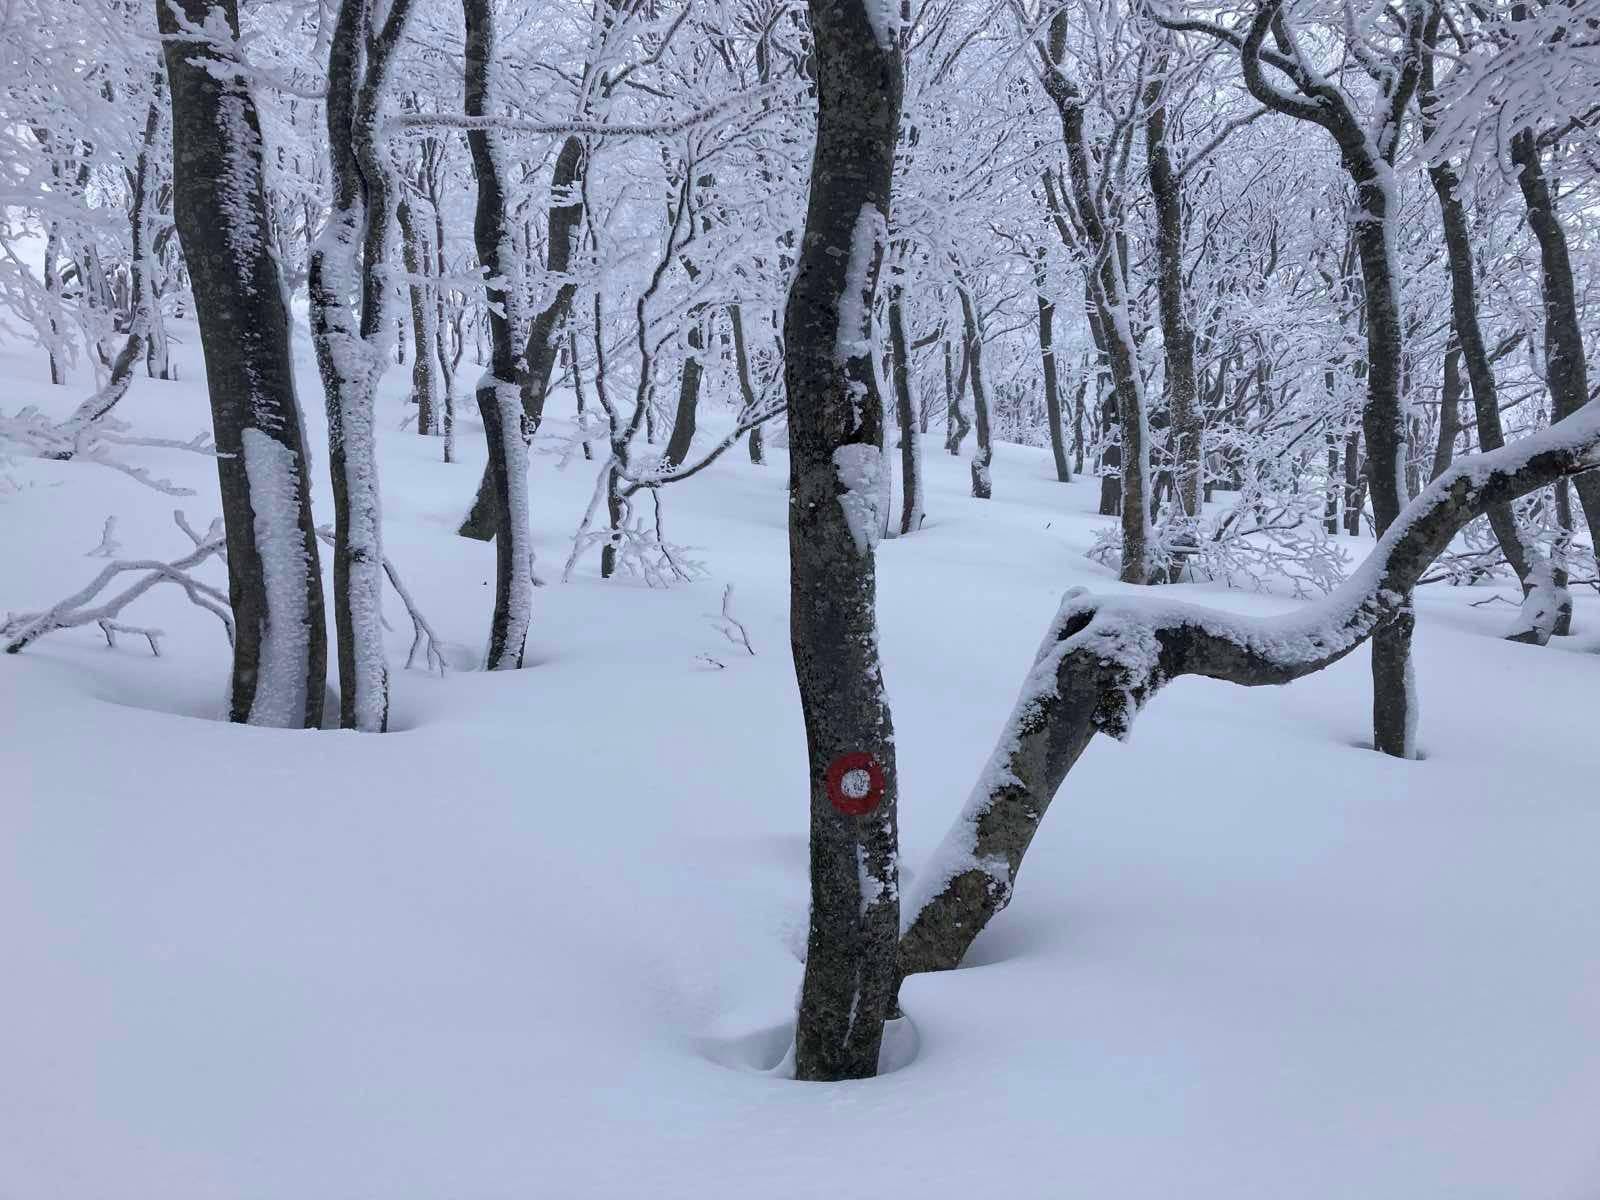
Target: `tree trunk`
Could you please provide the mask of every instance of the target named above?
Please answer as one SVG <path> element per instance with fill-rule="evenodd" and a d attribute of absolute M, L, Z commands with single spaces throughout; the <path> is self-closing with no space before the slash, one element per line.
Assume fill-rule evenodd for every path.
<path fill-rule="evenodd" d="M 1125 582 L 1143 584 L 1152 580 L 1149 538 L 1149 440 L 1142 380 L 1130 322 L 1122 252 L 1116 233 L 1101 213 L 1100 191 L 1092 174 L 1099 163 L 1085 133 L 1085 97 L 1079 86 L 1065 74 L 1068 9 L 1059 9 L 1050 21 L 1048 63 L 1044 76 L 1046 90 L 1058 110 L 1068 162 L 1068 175 L 1091 262 L 1088 290 L 1110 366 L 1115 397 L 1120 441 L 1119 457 L 1122 558 L 1119 576 Z"/>
<path fill-rule="evenodd" d="M 976 444 L 971 463 L 971 493 L 974 498 L 989 499 L 992 495 L 991 463 L 992 456 L 987 389 L 982 367 L 983 332 L 973 300 L 966 288 L 958 283 L 957 288 L 963 316 L 965 362 L 970 365 Z"/>
<path fill-rule="evenodd" d="M 1431 483 L 1451 465 L 1455 442 L 1461 431 L 1460 402 L 1462 391 L 1461 360 L 1462 352 L 1458 341 L 1453 337 L 1446 351 L 1441 390 L 1440 413 L 1435 449 L 1428 479 Z"/>
<path fill-rule="evenodd" d="M 897 38 L 877 39 L 867 5 L 856 0 L 810 0 L 819 116 L 804 235 L 785 317 L 790 466 L 791 640 L 808 742 L 811 826 L 811 903 L 808 948 L 796 1030 L 796 1074 L 800 1079 L 837 1080 L 875 1075 L 883 1027 L 893 999 L 898 916 L 896 784 L 892 725 L 878 658 L 875 611 L 876 504 L 883 408 L 870 349 L 872 300 L 886 244 L 891 182 L 904 80 Z"/>
<path fill-rule="evenodd" d="M 490 670 L 521 668 L 532 607 L 532 548 L 528 522 L 527 455 L 522 380 L 526 365 L 513 341 L 520 298 L 514 284 L 510 287 L 486 283 L 491 351 L 490 369 L 478 382 L 476 395 L 485 430 L 496 537 L 496 590 L 485 662 Z M 492 133 L 482 128 L 470 130 L 467 136 L 478 182 L 474 234 L 479 259 L 489 281 L 505 280 L 514 254 L 505 201 L 505 179 Z M 465 75 L 465 112 L 470 116 L 491 116 L 491 79 L 495 43 L 490 0 L 462 0 L 466 34 Z"/>
<path fill-rule="evenodd" d="M 435 379 L 437 359 L 435 352 L 436 332 L 433 322 L 437 312 L 427 285 L 419 281 L 432 275 L 432 255 L 412 210 L 412 199 L 404 197 L 398 207 L 398 218 L 402 236 L 403 259 L 407 273 L 413 278 L 408 285 L 414 344 L 412 379 L 413 398 L 418 408 L 417 429 L 420 436 L 432 436 L 436 431 L 436 414 Z"/>
<path fill-rule="evenodd" d="M 239 32 L 236 0 L 181 0 L 156 5 L 171 89 L 175 222 L 189 267 L 207 372 L 226 536 L 230 602 L 235 628 L 228 710 L 232 721 L 283 727 L 321 726 L 326 672 L 325 615 L 316 535 L 310 505 L 307 455 L 292 371 L 289 318 L 275 260 L 259 233 L 268 223 L 262 137 L 251 91 L 236 62 L 210 44 L 180 40 L 179 15 L 191 27 L 214 27 L 220 20 L 235 39 Z"/>
<path fill-rule="evenodd" d="M 583 212 L 581 197 L 582 175 L 586 167 L 582 140 L 569 135 L 558 155 L 551 179 L 545 271 L 553 276 L 568 273 Z M 530 324 L 525 369 L 519 384 L 529 438 L 538 430 L 558 350 L 557 330 L 569 312 L 576 284 L 561 281 L 549 302 L 537 313 Z M 494 491 L 487 466 L 472 505 L 458 532 L 462 536 L 484 541 L 493 538 L 499 522 L 493 508 Z"/>
<path fill-rule="evenodd" d="M 737 373 L 743 406 L 746 411 L 752 411 L 757 403 L 757 396 L 752 380 L 749 356 L 743 324 L 741 304 L 735 303 L 728 308 L 734 348 Z M 748 449 L 751 464 L 764 465 L 764 445 L 761 425 L 756 425 L 750 429 L 748 436 Z"/>
<path fill-rule="evenodd" d="M 959 372 L 953 376 L 952 369 L 952 345 L 947 339 L 944 343 L 944 365 L 947 405 L 946 449 L 951 456 L 959 456 L 961 444 L 971 427 L 962 406 L 970 368 L 970 360 L 964 351 Z"/>
<path fill-rule="evenodd" d="M 909 360 L 910 342 L 905 329 L 902 290 L 896 286 L 891 293 L 888 308 L 897 420 L 899 426 L 903 495 L 899 533 L 904 536 L 920 529 L 924 520 L 924 494 L 922 478 L 921 437 L 914 391 L 912 365 Z"/>
<path fill-rule="evenodd" d="M 1182 201 L 1181 181 L 1173 169 L 1166 128 L 1165 54 L 1156 72 L 1161 78 L 1151 85 L 1151 103 L 1145 125 L 1149 177 L 1156 218 L 1157 289 L 1164 350 L 1165 390 L 1170 426 L 1169 446 L 1176 499 L 1186 518 L 1199 516 L 1204 424 L 1197 402 L 1194 332 L 1187 317 L 1184 292 Z"/>
<path fill-rule="evenodd" d="M 383 579 L 382 518 L 377 474 L 375 410 L 376 389 L 387 362 L 379 338 L 387 326 L 385 265 L 394 205 L 378 139 L 381 96 L 413 0 L 393 0 L 381 31 L 371 30 L 370 0 L 342 0 L 330 46 L 326 111 L 333 194 L 331 214 L 311 256 L 309 278 L 312 334 L 324 387 L 329 426 L 329 463 L 335 509 L 334 590 L 342 727 L 375 732 L 387 729 L 389 676 L 384 654 L 381 604 Z M 352 295 L 359 298 L 359 318 L 353 321 L 349 306 Z"/>
<path fill-rule="evenodd" d="M 1536 139 L 1532 130 L 1522 129 L 1512 139 L 1511 155 L 1532 229 L 1539 246 L 1541 262 L 1541 290 L 1545 320 L 1545 364 L 1553 419 L 1563 419 L 1588 402 L 1587 368 L 1580 326 L 1572 266 L 1566 237 L 1555 207 L 1555 197 L 1544 172 Z M 1576 476 L 1574 481 L 1596 551 L 1600 551 L 1600 471 Z"/>
<path fill-rule="evenodd" d="M 1404 474 L 1407 450 L 1405 416 L 1399 385 L 1402 338 L 1392 223 L 1398 216 L 1391 211 L 1385 177 L 1374 164 L 1369 172 L 1356 171 L 1359 210 L 1355 234 L 1362 268 L 1367 318 L 1368 393 L 1362 416 L 1362 429 L 1367 449 L 1367 484 L 1372 497 L 1376 533 L 1382 537 L 1407 502 Z M 1399 614 L 1373 635 L 1372 646 L 1374 744 L 1381 752 L 1403 758 L 1414 758 L 1417 710 L 1410 644 L 1413 619 L 1409 594 Z"/>
<path fill-rule="evenodd" d="M 672 430 L 663 457 L 663 464 L 669 469 L 680 466 L 687 460 L 696 431 L 698 401 L 704 370 L 701 356 L 704 349 L 704 334 L 700 324 L 703 314 L 698 311 L 689 318 L 695 322 L 688 334 L 688 351 L 681 367 L 680 385 Z"/>
<path fill-rule="evenodd" d="M 1057 363 L 1053 340 L 1053 322 L 1055 307 L 1046 295 L 1045 251 L 1039 247 L 1035 253 L 1035 280 L 1038 309 L 1038 334 L 1042 363 L 1044 392 L 1050 441 L 1058 482 L 1069 483 L 1072 477 L 1064 442 L 1063 419 Z"/>

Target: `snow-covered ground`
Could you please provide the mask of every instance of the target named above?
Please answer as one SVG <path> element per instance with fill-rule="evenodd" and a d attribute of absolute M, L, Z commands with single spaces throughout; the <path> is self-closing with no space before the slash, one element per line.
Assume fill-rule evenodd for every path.
<path fill-rule="evenodd" d="M 398 431 L 407 370 L 388 376 L 381 443 L 387 547 L 457 666 L 445 678 L 396 670 L 391 735 L 263 731 L 216 721 L 228 656 L 217 621 L 158 588 L 127 619 L 167 630 L 163 658 L 85 629 L 53 635 L 0 664 L 0 1193 L 7 1200 L 478 1200 L 533 1197 L 1082 1197 L 1094 1200 L 1592 1200 L 1600 1191 L 1600 796 L 1594 785 L 1600 603 L 1579 597 L 1580 636 L 1541 650 L 1498 641 L 1512 609 L 1468 605 L 1488 592 L 1424 588 L 1418 642 L 1425 761 L 1404 763 L 1369 752 L 1366 654 L 1282 690 L 1183 679 L 1158 696 L 1125 746 L 1099 738 L 1069 778 L 1023 870 L 1016 898 L 959 972 L 909 981 L 893 1073 L 849 1085 L 800 1084 L 762 1072 L 783 1056 L 805 935 L 806 795 L 803 740 L 787 645 L 784 459 L 753 468 L 740 451 L 665 494 L 669 538 L 697 547 L 707 579 L 664 591 L 598 577 L 594 558 L 557 583 L 593 474 L 536 455 L 531 491 L 541 571 L 527 670 L 495 676 L 472 671 L 488 627 L 493 549 L 452 535 L 484 456 L 477 426 L 463 421 L 460 465 L 437 462 L 440 443 Z M 1056 485 L 1045 453 L 1000 445 L 992 502 L 968 499 L 966 466 L 929 443 L 927 528 L 881 546 L 881 631 L 900 754 L 904 860 L 913 872 L 950 822 L 983 763 L 1062 590 L 1120 586 L 1083 555 L 1096 529 L 1094 481 Z M 175 502 L 101 466 L 20 460 L 3 469 L 22 489 L 0 498 L 0 610 L 44 607 L 85 583 L 107 514 L 127 556 L 174 557 L 188 546 L 169 516 L 180 505 L 199 528 L 218 511 L 213 464 L 174 450 L 126 453 L 199 493 Z M 142 433 L 187 437 L 209 423 L 193 328 L 180 328 L 185 383 L 138 381 L 120 413 Z M 80 389 L 48 389 L 37 350 L 0 346 L 0 406 L 74 404 Z M 320 396 L 303 339 L 301 393 L 317 451 L 319 520 L 329 519 Z M 1282 611 L 1291 600 L 1187 586 L 1183 593 L 1238 611 Z M 733 647 L 712 625 L 726 583 L 758 654 Z M 410 635 L 396 604 L 390 651 L 397 669 Z"/>

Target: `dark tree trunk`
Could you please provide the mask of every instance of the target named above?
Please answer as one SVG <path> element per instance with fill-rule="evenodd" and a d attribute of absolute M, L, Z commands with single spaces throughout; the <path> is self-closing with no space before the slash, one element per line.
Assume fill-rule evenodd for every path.
<path fill-rule="evenodd" d="M 1058 482 L 1070 482 L 1072 477 L 1064 442 L 1063 419 L 1058 370 L 1053 338 L 1054 303 L 1046 296 L 1045 254 L 1041 247 L 1035 254 L 1035 280 L 1038 308 L 1038 335 L 1042 362 L 1044 393 L 1046 404 L 1050 441 Z"/>
<path fill-rule="evenodd" d="M 963 317 L 965 362 L 970 366 L 976 445 L 970 465 L 971 475 L 971 493 L 975 498 L 988 499 L 993 495 L 991 473 L 992 451 L 987 390 L 982 367 L 983 332 L 972 297 L 963 286 L 957 286 Z"/>
<path fill-rule="evenodd" d="M 275 260 L 257 231 L 267 228 L 267 206 L 260 124 L 248 84 L 235 62 L 209 44 L 180 40 L 179 14 L 192 27 L 206 27 L 219 18 L 235 38 L 239 31 L 236 0 L 180 0 L 176 14 L 168 3 L 156 4 L 171 90 L 175 221 L 191 277 L 206 364 L 226 536 L 230 602 L 235 629 L 228 711 L 232 721 L 288 727 L 321 726 L 326 674 L 325 618 L 317 542 L 310 504 L 307 454 L 293 379 L 289 320 Z"/>
<path fill-rule="evenodd" d="M 970 360 L 964 351 L 959 371 L 953 375 L 952 368 L 953 353 L 951 344 L 947 339 L 944 344 L 944 366 L 947 408 L 946 449 L 951 456 L 959 456 L 961 444 L 971 427 L 962 406 L 970 368 Z"/>
<path fill-rule="evenodd" d="M 688 352 L 683 362 L 680 375 L 680 384 L 672 429 L 663 457 L 663 465 L 670 469 L 680 466 L 687 460 L 697 428 L 697 412 L 699 395 L 704 373 L 702 358 L 704 347 L 704 333 L 698 322 L 702 314 L 696 313 L 691 319 L 697 321 L 688 334 Z"/>
<path fill-rule="evenodd" d="M 912 366 L 909 360 L 910 342 L 905 327 L 902 290 L 896 286 L 891 293 L 888 309 L 888 321 L 891 340 L 892 365 L 900 443 L 903 489 L 900 534 L 905 535 L 921 529 L 924 519 L 920 430 L 917 421 L 916 405 L 912 385 Z"/>
<path fill-rule="evenodd" d="M 1165 55 L 1156 73 L 1163 78 L 1151 85 L 1150 105 L 1145 126 L 1149 177 L 1156 218 L 1157 289 L 1164 350 L 1165 394 L 1170 425 L 1169 446 L 1176 499 L 1186 518 L 1199 516 L 1204 424 L 1197 402 L 1194 332 L 1187 317 L 1184 292 L 1182 201 L 1181 183 L 1173 168 L 1166 129 L 1165 78 Z"/>
<path fill-rule="evenodd" d="M 513 343 L 513 313 L 520 298 L 491 283 L 486 285 L 491 352 L 490 370 L 477 385 L 477 402 L 484 423 L 496 537 L 496 589 L 486 656 L 487 669 L 520 669 L 532 608 L 531 549 L 528 526 L 527 449 L 523 380 L 525 364 Z M 478 256 L 488 280 L 503 280 L 511 267 L 512 245 L 505 200 L 505 180 L 491 132 L 475 128 L 466 135 L 478 180 L 474 232 Z M 490 0 L 462 0 L 466 34 L 465 75 L 465 111 L 470 117 L 491 115 L 490 87 L 495 43 Z M 545 340 L 553 358 L 553 339 Z"/>
<path fill-rule="evenodd" d="M 1339 530 L 1338 520 L 1339 486 L 1338 481 L 1340 460 L 1337 435 L 1330 431 L 1325 438 L 1326 448 L 1327 480 L 1324 513 L 1324 530 L 1330 536 L 1336 535 Z M 1327 376 L 1329 394 L 1332 392 L 1332 371 Z"/>
<path fill-rule="evenodd" d="M 1068 11 L 1060 8 L 1050 21 L 1044 84 L 1059 116 L 1068 165 L 1067 175 L 1092 266 L 1087 272 L 1089 300 L 1099 324 L 1099 344 L 1103 345 L 1110 368 L 1119 429 L 1120 520 L 1122 537 L 1120 577 L 1124 582 L 1143 584 L 1151 581 L 1149 534 L 1149 441 L 1139 364 L 1131 328 L 1125 276 L 1124 247 L 1101 211 L 1101 191 L 1094 176 L 1096 168 L 1109 169 L 1097 156 L 1085 128 L 1086 97 L 1078 84 L 1065 73 Z"/>
<path fill-rule="evenodd" d="M 1556 211 L 1554 195 L 1544 172 L 1535 133 L 1525 129 L 1513 136 L 1511 154 L 1531 227 L 1539 246 L 1541 262 L 1541 290 L 1545 320 L 1545 364 L 1553 419 L 1560 420 L 1589 402 L 1586 362 L 1579 320 L 1574 278 L 1566 236 Z M 1600 551 L 1600 471 L 1579 475 L 1573 480 L 1588 524 L 1593 545 Z"/>
<path fill-rule="evenodd" d="M 551 182 L 545 269 L 552 275 L 565 274 L 571 269 L 571 259 L 583 214 L 581 178 L 586 166 L 582 141 L 574 135 L 567 138 L 558 154 Z M 569 312 L 576 284 L 560 282 L 553 297 L 532 319 L 526 351 L 526 367 L 519 381 L 528 437 L 532 436 L 540 424 L 559 345 L 556 333 Z M 458 532 L 462 536 L 484 541 L 493 538 L 498 527 L 492 482 L 487 466 L 472 505 Z"/>
<path fill-rule="evenodd" d="M 882 409 L 870 348 L 872 299 L 885 246 L 904 72 L 898 43 L 879 44 L 864 4 L 810 0 L 818 105 L 817 133 L 805 230 L 785 318 L 786 377 L 790 439 L 791 639 L 808 741 L 811 825 L 811 905 L 807 956 L 796 1030 L 796 1073 L 800 1079 L 837 1080 L 875 1075 L 884 1022 L 893 1002 L 898 915 L 896 785 L 893 730 L 877 652 L 875 562 Z"/>
<path fill-rule="evenodd" d="M 750 362 L 743 322 L 741 305 L 737 303 L 730 306 L 729 313 L 737 373 L 743 406 L 746 411 L 753 411 L 757 403 L 757 396 L 752 380 Z M 764 445 L 761 425 L 757 425 L 750 429 L 748 436 L 748 448 L 750 460 L 753 464 L 764 465 Z"/>
<path fill-rule="evenodd" d="M 1345 531 L 1348 536 L 1359 536 L 1362 531 L 1361 519 L 1365 503 L 1365 475 L 1360 454 L 1361 447 L 1359 430 L 1353 430 L 1346 436 L 1344 462 L 1344 513 Z"/>
<path fill-rule="evenodd" d="M 418 408 L 417 427 L 419 435 L 430 436 L 436 432 L 436 419 L 434 330 L 432 322 L 435 310 L 429 288 L 418 280 L 432 275 L 431 254 L 421 229 L 413 214 L 411 198 L 402 198 L 398 208 L 405 268 L 412 279 L 407 288 L 411 312 L 414 344 L 412 378 L 412 395 Z"/>

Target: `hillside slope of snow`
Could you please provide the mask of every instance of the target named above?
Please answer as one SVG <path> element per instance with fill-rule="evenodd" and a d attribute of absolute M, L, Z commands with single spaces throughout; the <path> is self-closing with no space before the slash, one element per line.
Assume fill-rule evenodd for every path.
<path fill-rule="evenodd" d="M 798 1084 L 778 1076 L 806 937 L 806 759 L 787 643 L 786 463 L 753 468 L 739 451 L 664 495 L 668 535 L 707 564 L 706 579 L 667 590 L 598 579 L 595 557 L 555 584 L 594 480 L 588 465 L 535 453 L 530 490 L 541 575 L 525 671 L 477 673 L 492 600 L 493 548 L 453 536 L 484 459 L 478 425 L 461 422 L 462 464 L 438 463 L 439 442 L 400 432 L 405 370 L 394 368 L 379 411 L 386 549 L 448 646 L 450 674 L 400 671 L 410 627 L 390 597 L 393 734 L 263 731 L 216 721 L 228 658 L 216 620 L 159 588 L 125 619 L 167 630 L 161 659 L 130 638 L 113 651 L 94 629 L 57 633 L 0 662 L 0 1190 L 6 1200 L 503 1200 L 525 1197 L 1083 1196 L 1086 1200 L 1583 1200 L 1600 1190 L 1600 796 L 1594 790 L 1597 602 L 1578 598 L 1579 636 L 1540 650 L 1497 640 L 1511 608 L 1469 606 L 1489 592 L 1423 588 L 1417 643 L 1424 761 L 1404 763 L 1371 753 L 1366 654 L 1282 690 L 1181 679 L 1151 704 L 1126 745 L 1098 739 L 1069 778 L 1023 869 L 1016 898 L 959 972 L 910 980 L 890 1074 L 850 1085 Z M 966 464 L 929 448 L 927 526 L 879 545 L 883 650 L 900 756 L 903 861 L 913 874 L 966 798 L 1064 589 L 1122 587 L 1083 555 L 1097 529 L 1095 481 L 1056 485 L 1045 452 L 998 446 L 994 501 L 968 498 Z M 3 469 L 21 488 L 0 498 L 0 610 L 42 608 L 83 584 L 103 563 L 85 556 L 114 512 L 125 556 L 173 557 L 188 546 L 169 518 L 181 506 L 199 529 L 218 511 L 213 464 L 173 450 L 129 449 L 126 457 L 199 493 L 174 501 L 100 466 L 20 460 Z M 143 434 L 186 437 L 209 424 L 193 328 L 185 327 L 180 384 L 139 379 L 120 413 Z M 6 404 L 71 405 L 79 390 L 44 387 L 38 353 L 0 346 Z M 1240 612 L 1286 611 L 1289 600 L 1187 585 L 1179 593 Z M 757 655 L 725 640 L 712 622 L 727 583 Z M 313 446 L 326 446 L 315 375 L 302 341 L 302 396 Z M 317 519 L 330 520 L 324 451 L 315 451 Z"/>

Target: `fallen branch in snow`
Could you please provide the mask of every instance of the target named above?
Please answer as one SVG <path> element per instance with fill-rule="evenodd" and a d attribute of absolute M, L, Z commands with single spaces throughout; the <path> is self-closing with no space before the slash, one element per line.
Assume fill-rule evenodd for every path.
<path fill-rule="evenodd" d="M 1406 596 L 1464 525 L 1495 503 L 1503 503 L 1567 476 L 1600 467 L 1600 403 L 1592 403 L 1560 422 L 1500 450 L 1459 459 L 1405 508 L 1349 580 L 1325 598 L 1281 617 L 1249 618 L 1149 596 L 1094 597 L 1077 588 L 1065 595 L 1001 737 L 962 812 L 917 881 L 916 893 L 907 904 L 899 953 L 901 975 L 956 967 L 989 921 L 1009 903 L 1023 857 L 1058 788 L 1097 731 L 1125 739 L 1138 712 L 1165 684 L 1182 675 L 1198 675 L 1248 686 L 1282 684 L 1323 669 L 1356 649 L 1384 623 L 1414 619 Z"/>
<path fill-rule="evenodd" d="M 707 618 L 720 633 L 731 643 L 742 648 L 752 657 L 756 655 L 747 630 L 743 623 L 733 616 L 731 608 L 733 584 L 725 585 L 722 598 L 720 615 L 707 615 Z"/>
<path fill-rule="evenodd" d="M 114 647 L 116 631 L 147 637 L 153 654 L 160 655 L 156 640 L 161 631 L 120 625 L 115 620 L 125 608 L 158 583 L 167 582 L 182 588 L 192 602 L 216 616 L 222 622 L 231 646 L 235 632 L 228 594 L 193 577 L 190 571 L 212 557 L 225 555 L 225 540 L 220 519 L 214 520 L 205 535 L 196 535 L 180 511 L 175 511 L 174 520 L 195 545 L 191 553 L 166 563 L 154 560 L 121 560 L 110 563 L 87 586 L 46 611 L 9 615 L 0 626 L 0 638 L 8 655 L 17 653 L 39 638 L 57 630 L 97 624 Z M 144 572 L 142 577 L 106 602 L 92 606 L 94 599 L 115 579 L 126 572 Z"/>

